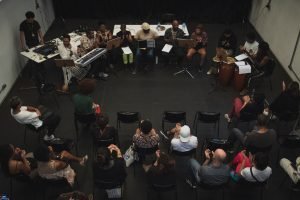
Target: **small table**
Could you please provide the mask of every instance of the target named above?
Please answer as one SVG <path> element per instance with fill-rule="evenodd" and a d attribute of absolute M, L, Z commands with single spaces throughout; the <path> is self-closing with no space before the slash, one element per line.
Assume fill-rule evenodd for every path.
<path fill-rule="evenodd" d="M 172 25 L 168 25 L 170 24 L 166 25 L 161 25 L 159 26 L 166 28 L 163 30 L 157 30 L 157 25 L 150 25 L 150 29 L 157 31 L 158 33 L 159 36 L 164 36 L 165 32 L 167 29 L 172 27 Z M 131 35 L 134 36 L 135 36 L 136 32 L 142 29 L 140 24 L 138 25 L 126 25 L 126 29 L 131 32 Z M 120 24 L 116 24 L 115 26 L 114 24 L 113 35 L 113 36 L 117 36 L 115 35 L 121 30 L 120 27 L 121 26 Z M 184 31 L 185 35 L 185 36 L 189 36 L 189 34 L 188 30 L 186 26 L 185 25 L 184 29 L 182 25 L 179 25 L 179 29 L 180 28 Z"/>

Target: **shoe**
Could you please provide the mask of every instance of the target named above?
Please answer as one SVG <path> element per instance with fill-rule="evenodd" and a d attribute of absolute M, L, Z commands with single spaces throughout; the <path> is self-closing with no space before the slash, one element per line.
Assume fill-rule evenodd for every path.
<path fill-rule="evenodd" d="M 201 72 L 203 71 L 201 67 L 199 70 L 198 68 L 198 72 L 201 73 L 203 73 Z"/>
<path fill-rule="evenodd" d="M 186 183 L 193 189 L 196 189 L 197 188 L 196 184 L 192 183 L 193 182 L 188 179 L 186 179 Z"/>
<path fill-rule="evenodd" d="M 231 121 L 231 119 L 227 113 L 226 115 L 225 113 L 224 118 L 227 119 L 228 123 L 232 122 Z"/>
<path fill-rule="evenodd" d="M 45 135 L 43 139 L 46 141 L 54 140 L 55 138 L 55 136 L 53 134 L 49 136 L 47 135 Z"/>
<path fill-rule="evenodd" d="M 99 74 L 100 79 L 101 78 L 107 78 L 109 75 L 105 73 L 101 72 Z"/>
<path fill-rule="evenodd" d="M 136 74 L 136 70 L 135 69 L 132 73 L 134 76 Z"/>
<path fill-rule="evenodd" d="M 212 69 L 209 69 L 206 74 L 209 75 L 213 74 L 212 73 Z"/>
<path fill-rule="evenodd" d="M 82 157 L 82 159 L 79 164 L 83 166 L 85 166 L 86 163 L 88 159 L 88 155 L 84 155 L 86 156 Z"/>

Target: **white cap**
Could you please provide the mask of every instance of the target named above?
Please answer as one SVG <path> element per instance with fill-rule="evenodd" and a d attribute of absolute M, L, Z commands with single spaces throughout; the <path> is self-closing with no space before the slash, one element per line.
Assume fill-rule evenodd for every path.
<path fill-rule="evenodd" d="M 190 130 L 189 126 L 185 125 L 181 127 L 180 130 L 180 141 L 186 143 L 184 142 L 188 142 L 190 138 Z"/>
<path fill-rule="evenodd" d="M 143 30 L 149 30 L 150 29 L 150 25 L 146 22 L 144 22 L 141 27 Z"/>

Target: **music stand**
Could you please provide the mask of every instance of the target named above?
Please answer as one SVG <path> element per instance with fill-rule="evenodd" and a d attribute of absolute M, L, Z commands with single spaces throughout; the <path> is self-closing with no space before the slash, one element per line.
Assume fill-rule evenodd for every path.
<path fill-rule="evenodd" d="M 106 49 L 109 50 L 113 49 L 114 48 L 118 48 L 121 44 L 121 39 L 122 38 L 118 37 L 116 38 L 115 38 L 111 40 L 107 41 L 107 44 Z"/>
<path fill-rule="evenodd" d="M 177 39 L 178 45 L 180 47 L 188 49 L 194 47 L 195 43 L 196 42 L 192 39 Z M 175 76 L 181 73 L 187 73 L 192 79 L 196 78 L 188 71 L 189 66 L 190 67 L 192 66 L 188 65 L 187 66 L 183 66 L 183 69 L 179 71 L 174 73 L 174 77 Z"/>
<path fill-rule="evenodd" d="M 70 67 L 76 66 L 75 65 L 74 60 L 70 59 L 54 59 L 55 63 L 57 67 L 62 67 L 60 68 L 67 67 L 65 68 Z M 69 80 L 69 76 L 68 71 L 67 69 L 66 72 L 67 80 Z"/>

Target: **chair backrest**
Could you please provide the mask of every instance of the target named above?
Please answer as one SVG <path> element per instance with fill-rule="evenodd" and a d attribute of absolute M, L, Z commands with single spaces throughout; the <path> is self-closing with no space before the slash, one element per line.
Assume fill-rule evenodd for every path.
<path fill-rule="evenodd" d="M 122 187 L 122 183 L 111 181 L 96 179 L 94 179 L 94 184 L 97 188 L 104 189 L 112 189 Z"/>
<path fill-rule="evenodd" d="M 114 144 L 114 138 L 104 139 L 100 139 L 94 138 L 94 143 L 96 147 L 107 147 L 111 144 Z"/>
<path fill-rule="evenodd" d="M 150 187 L 151 188 L 155 190 L 155 191 L 164 192 L 170 191 L 172 190 L 176 190 L 177 186 L 176 183 L 172 183 L 174 184 L 151 184 Z"/>
<path fill-rule="evenodd" d="M 174 155 L 179 156 L 192 156 L 196 154 L 196 148 L 193 149 L 188 151 L 182 152 L 174 150 L 173 149 L 171 153 Z"/>
<path fill-rule="evenodd" d="M 96 121 L 96 117 L 95 113 L 82 114 L 78 113 L 77 114 L 75 111 L 74 116 L 75 121 L 77 121 L 81 123 L 86 123 L 84 124 L 92 123 Z"/>
<path fill-rule="evenodd" d="M 220 119 L 220 113 L 218 112 L 210 112 L 202 111 L 198 111 L 197 114 L 197 120 L 202 122 L 205 123 L 217 123 Z"/>
<path fill-rule="evenodd" d="M 186 112 L 182 111 L 165 111 L 163 114 L 163 120 L 171 123 L 177 123 L 182 122 L 186 123 Z"/>
<path fill-rule="evenodd" d="M 121 112 L 117 112 L 117 118 L 118 122 L 127 123 L 134 123 L 140 121 L 140 116 L 139 112 L 123 111 L 119 111 Z"/>
<path fill-rule="evenodd" d="M 149 155 L 153 154 L 159 149 L 158 146 L 155 146 L 151 148 L 145 148 L 135 147 L 135 150 L 139 156 L 142 156 Z"/>
<path fill-rule="evenodd" d="M 206 139 L 206 147 L 203 148 L 203 150 L 205 149 L 209 149 L 213 151 L 215 151 L 217 149 L 224 149 L 222 150 L 227 151 L 228 147 L 229 147 L 229 143 L 228 143 L 227 139 L 209 138 L 211 139 Z"/>

